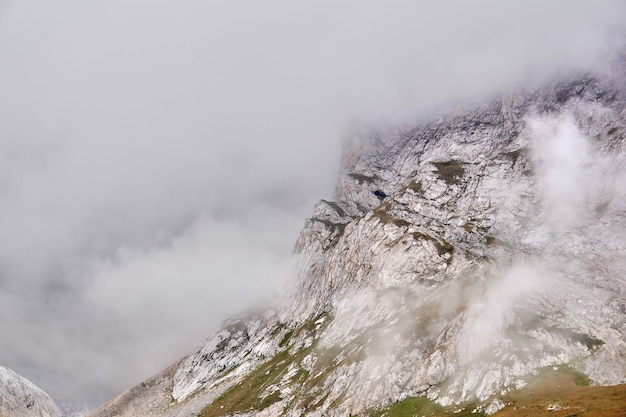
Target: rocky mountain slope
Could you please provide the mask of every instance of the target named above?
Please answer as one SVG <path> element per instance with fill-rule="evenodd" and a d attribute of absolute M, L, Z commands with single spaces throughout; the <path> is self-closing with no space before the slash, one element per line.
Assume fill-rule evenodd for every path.
<path fill-rule="evenodd" d="M 10 369 L 0 366 L 0 416 L 5 417 L 11 417 L 15 416 L 26 417 L 61 417 L 61 411 L 49 396 L 27 379 L 17 374 Z"/>
<path fill-rule="evenodd" d="M 617 65 L 609 74 L 577 76 L 532 92 L 523 91 L 407 129 L 381 131 L 347 144 L 335 201 L 320 201 L 304 226 L 294 251 L 299 261 L 298 284 L 288 307 L 231 319 L 196 352 L 93 412 L 90 416 L 324 416 L 381 415 L 394 404 L 415 396 L 438 406 L 491 415 L 506 407 L 505 395 L 526 385 L 547 369 L 567 369 L 599 385 L 626 383 L 626 93 L 622 66 Z"/>

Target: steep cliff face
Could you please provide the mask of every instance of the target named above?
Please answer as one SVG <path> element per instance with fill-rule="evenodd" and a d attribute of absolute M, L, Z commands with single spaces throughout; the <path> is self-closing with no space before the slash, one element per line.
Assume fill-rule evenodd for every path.
<path fill-rule="evenodd" d="M 7 368 L 0 366 L 0 416 L 47 417 L 61 417 L 62 413 L 58 407 L 49 396 L 31 382 L 13 371 Z"/>
<path fill-rule="evenodd" d="M 132 391 L 94 412 L 92 416 L 143 415 L 184 416 L 190 415 L 327 416 L 365 415 L 410 397 L 424 396 L 442 406 L 456 405 L 491 414 L 506 406 L 500 398 L 506 392 L 525 386 L 540 370 L 567 364 L 600 385 L 626 383 L 626 124 L 625 95 L 621 76 L 582 76 L 529 93 L 521 92 L 411 129 L 379 133 L 349 145 L 335 200 L 319 202 L 294 247 L 300 263 L 298 285 L 289 308 L 231 320 L 198 351 L 141 386 L 141 409 L 132 405 L 138 394 Z"/>

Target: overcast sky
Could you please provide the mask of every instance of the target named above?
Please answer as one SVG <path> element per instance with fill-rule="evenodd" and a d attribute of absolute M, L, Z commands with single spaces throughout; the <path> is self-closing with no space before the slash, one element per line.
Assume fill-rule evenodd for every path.
<path fill-rule="evenodd" d="M 0 362 L 31 379 L 61 402 L 96 405 L 190 352 L 227 316 L 267 298 L 294 279 L 289 269 L 289 254 L 305 218 L 319 198 L 331 198 L 337 174 L 341 139 L 362 126 L 411 122 L 453 104 L 482 97 L 512 86 L 541 82 L 561 71 L 590 68 L 607 58 L 609 33 L 626 22 L 626 3 L 619 1 L 361 1 L 71 0 L 0 0 Z"/>

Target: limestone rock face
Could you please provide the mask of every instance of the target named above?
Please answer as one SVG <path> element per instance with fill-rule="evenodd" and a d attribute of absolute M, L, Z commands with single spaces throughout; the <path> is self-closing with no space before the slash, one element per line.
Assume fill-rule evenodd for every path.
<path fill-rule="evenodd" d="M 288 308 L 231 320 L 194 353 L 160 377 L 160 385 L 150 414 L 140 413 L 137 408 L 105 406 L 91 416 L 161 415 L 166 416 L 216 415 L 261 416 L 352 416 L 422 394 L 443 405 L 473 402 L 490 414 L 503 407 L 498 395 L 526 384 L 529 377 L 543 368 L 567 364 L 588 375 L 596 384 L 626 383 L 626 98 L 622 75 L 581 76 L 531 92 L 521 92 L 405 130 L 378 133 L 348 145 L 334 201 L 320 201 L 306 222 L 293 252 L 299 261 L 298 283 Z"/>
<path fill-rule="evenodd" d="M 0 366 L 0 416 L 43 417 L 62 417 L 61 411 L 49 396 L 27 379 L 19 375 L 10 369 Z"/>

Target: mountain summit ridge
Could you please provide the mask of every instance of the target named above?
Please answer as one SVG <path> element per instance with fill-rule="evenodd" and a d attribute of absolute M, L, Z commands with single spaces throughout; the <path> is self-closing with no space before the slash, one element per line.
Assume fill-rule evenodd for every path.
<path fill-rule="evenodd" d="M 619 76 L 585 74 L 527 93 L 520 92 L 409 129 L 380 132 L 348 144 L 334 201 L 319 201 L 293 248 L 298 264 L 298 279 L 290 306 L 231 319 L 196 352 L 90 414 L 94 417 L 131 416 L 333 416 L 366 415 L 408 398 L 422 396 L 441 406 L 472 406 L 476 413 L 492 414 L 506 406 L 500 397 L 525 385 L 543 369 L 567 365 L 599 385 L 626 383 L 626 283 L 622 278 L 626 268 L 626 192 L 623 186 L 626 170 L 626 94 Z"/>

